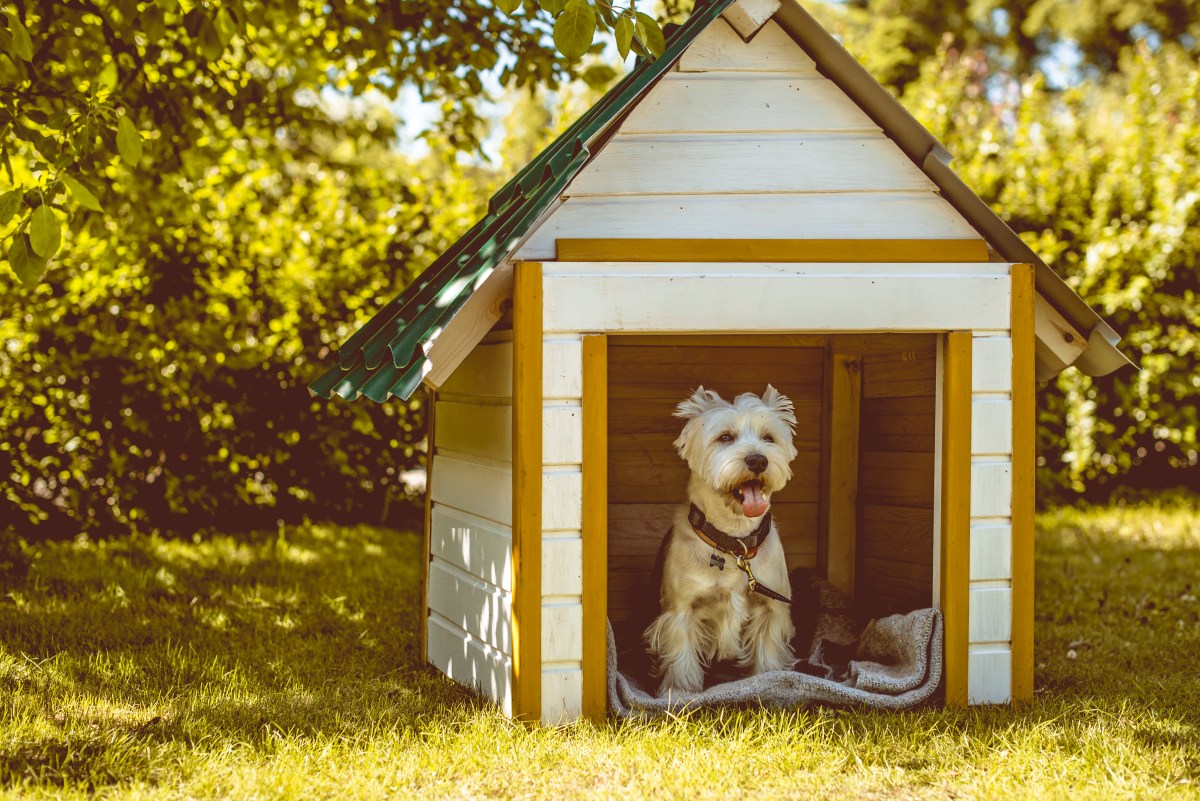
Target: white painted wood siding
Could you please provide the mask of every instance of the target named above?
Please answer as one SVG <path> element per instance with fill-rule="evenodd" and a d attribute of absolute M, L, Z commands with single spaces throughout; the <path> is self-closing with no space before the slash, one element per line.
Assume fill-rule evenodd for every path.
<path fill-rule="evenodd" d="M 812 60 L 776 23 L 768 21 L 747 43 L 721 19 L 702 33 L 669 72 L 639 100 L 614 134 L 565 190 L 559 205 L 542 220 L 517 251 L 516 258 L 543 261 L 556 259 L 559 238 L 790 239 L 979 239 L 979 235 L 938 193 L 930 180 L 839 87 L 818 73 Z"/>
<path fill-rule="evenodd" d="M 816 63 L 799 48 L 786 32 L 776 22 L 768 21 L 747 44 L 728 24 L 714 24 L 705 29 L 681 57 L 677 66 L 679 71 L 687 73 L 716 71 L 762 73 L 815 73 Z"/>
<path fill-rule="evenodd" d="M 944 199 L 933 193 L 820 193 L 816 194 L 738 195 L 735 199 L 716 195 L 689 196 L 595 197 L 573 198 L 559 206 L 520 248 L 516 258 L 543 262 L 556 259 L 558 238 L 646 239 L 976 239 L 979 235 Z"/>
<path fill-rule="evenodd" d="M 542 603 L 541 640 L 542 658 L 542 722 L 555 725 L 577 719 L 582 708 L 582 651 L 583 636 L 582 595 L 582 337 L 576 333 L 550 334 L 543 340 L 543 362 Z"/>
<path fill-rule="evenodd" d="M 728 264 L 557 263 L 544 265 L 545 331 L 581 330 L 592 332 L 664 332 L 733 331 L 752 332 L 843 331 L 933 331 L 1007 325 L 1010 284 L 1006 265 L 978 264 L 896 265 L 794 264 Z"/>
<path fill-rule="evenodd" d="M 1011 699 L 1012 578 L 1012 346 L 1009 332 L 977 332 L 972 344 L 972 446 L 969 620 L 968 631 L 968 698 L 971 703 L 1008 703 Z"/>
<path fill-rule="evenodd" d="M 512 628 L 512 418 L 511 413 L 512 343 L 503 331 L 475 347 L 443 384 L 436 403 L 431 481 L 430 560 L 428 567 L 428 661 L 455 680 L 478 689 L 511 714 Z"/>
<path fill-rule="evenodd" d="M 719 193 L 724 195 L 810 192 L 885 191 L 916 192 L 934 190 L 932 181 L 886 137 L 819 134 L 748 135 L 732 134 L 723 136 L 705 135 L 622 135 L 611 141 L 565 192 L 569 197 L 668 194 L 698 195 Z M 737 169 L 726 168 L 731 161 Z"/>

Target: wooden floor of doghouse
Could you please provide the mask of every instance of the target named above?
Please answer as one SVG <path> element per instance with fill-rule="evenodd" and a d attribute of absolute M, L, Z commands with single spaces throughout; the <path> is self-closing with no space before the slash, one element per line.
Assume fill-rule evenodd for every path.
<path fill-rule="evenodd" d="M 769 382 L 794 401 L 797 419 L 794 479 L 774 498 L 772 507 L 790 567 L 818 568 L 822 441 L 828 337 L 802 336 L 791 346 L 784 337 L 722 337 L 720 344 L 691 344 L 683 337 L 612 338 L 608 355 L 609 385 L 609 557 L 608 612 L 625 651 L 658 611 L 658 588 L 653 575 L 654 560 L 679 504 L 686 502 L 687 468 L 672 446 L 683 424 L 672 412 L 700 384 L 729 399 L 745 391 L 761 394 Z M 861 608 L 875 616 L 930 605 L 932 591 L 933 491 L 936 337 L 875 335 L 856 339 L 863 358 L 856 586 Z"/>

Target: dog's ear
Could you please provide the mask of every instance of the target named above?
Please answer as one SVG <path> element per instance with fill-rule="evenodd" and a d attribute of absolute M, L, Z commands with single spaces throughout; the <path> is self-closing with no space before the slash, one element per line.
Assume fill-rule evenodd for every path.
<path fill-rule="evenodd" d="M 691 396 L 679 404 L 674 412 L 674 416 L 681 419 L 690 420 L 703 414 L 711 408 L 724 402 L 718 393 L 712 390 L 707 390 L 701 385 L 696 388 Z"/>
<path fill-rule="evenodd" d="M 797 423 L 795 415 L 793 402 L 787 397 L 776 390 L 772 385 L 768 384 L 761 401 L 773 411 L 793 430 Z"/>

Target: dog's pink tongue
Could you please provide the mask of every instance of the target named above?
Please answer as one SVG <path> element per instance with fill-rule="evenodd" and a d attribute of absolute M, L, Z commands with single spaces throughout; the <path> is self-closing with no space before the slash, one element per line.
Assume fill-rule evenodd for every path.
<path fill-rule="evenodd" d="M 746 517 L 759 517 L 767 511 L 769 504 L 762 494 L 762 485 L 760 481 L 752 480 L 744 483 L 738 488 L 743 496 L 743 511 Z"/>

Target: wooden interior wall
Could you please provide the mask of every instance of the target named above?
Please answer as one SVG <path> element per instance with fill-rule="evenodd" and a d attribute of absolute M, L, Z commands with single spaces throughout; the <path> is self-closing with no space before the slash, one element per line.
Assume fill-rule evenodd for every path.
<path fill-rule="evenodd" d="M 906 349 L 866 354 L 863 358 L 863 395 L 860 426 L 859 503 L 856 596 L 862 610 L 872 616 L 903 612 L 931 605 L 933 570 L 935 386 L 936 376 L 936 339 L 930 334 L 927 345 L 908 341 Z"/>
<path fill-rule="evenodd" d="M 658 588 L 653 579 L 654 564 L 662 539 L 670 528 L 675 509 L 686 500 L 687 468 L 672 445 L 684 423 L 672 415 L 676 406 L 701 384 L 728 399 L 744 392 L 762 393 L 769 382 L 793 401 L 798 422 L 795 443 L 799 453 L 792 465 L 794 479 L 775 497 L 772 507 L 791 566 L 815 566 L 817 549 L 818 485 L 824 348 L 817 337 L 721 337 L 719 345 L 653 344 L 673 341 L 659 337 L 613 337 L 609 349 L 609 475 L 608 611 L 624 650 L 628 639 L 636 643 L 658 606 Z"/>

